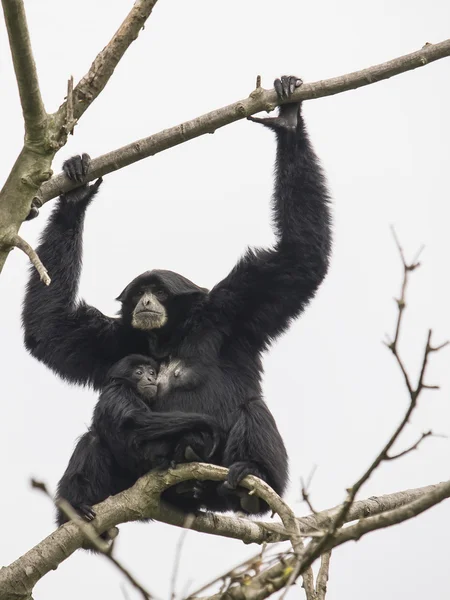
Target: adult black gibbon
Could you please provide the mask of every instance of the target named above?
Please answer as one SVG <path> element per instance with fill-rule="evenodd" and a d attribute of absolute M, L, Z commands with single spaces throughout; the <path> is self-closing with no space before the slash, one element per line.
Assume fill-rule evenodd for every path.
<path fill-rule="evenodd" d="M 129 355 L 116 363 L 108 373 L 105 386 L 100 395 L 94 411 L 91 425 L 88 431 L 80 437 L 65 472 L 58 485 L 57 496 L 66 499 L 87 521 L 96 517 L 92 506 L 130 487 L 143 475 L 154 468 L 164 469 L 170 466 L 172 456 L 176 462 L 183 462 L 186 449 L 183 434 L 201 434 L 210 444 L 210 454 L 214 455 L 221 442 L 220 429 L 212 417 L 191 412 L 153 412 L 152 407 L 157 391 L 157 363 L 147 356 Z M 59 509 L 56 517 L 59 526 L 68 520 Z"/>
<path fill-rule="evenodd" d="M 252 119 L 275 131 L 277 142 L 276 175 L 273 205 L 276 240 L 273 248 L 248 250 L 228 275 L 209 292 L 172 271 L 156 270 L 139 275 L 117 297 L 121 304 L 120 318 L 110 318 L 76 298 L 82 260 L 82 232 L 86 208 L 97 191 L 100 181 L 90 186 L 85 185 L 61 197 L 50 219 L 37 252 L 51 275 L 53 284 L 48 288 L 42 285 L 36 272 L 31 273 L 24 304 L 23 319 L 26 346 L 33 355 L 68 381 L 100 388 L 111 365 L 125 355 L 135 353 L 147 354 L 163 361 L 159 385 L 161 392 L 155 400 L 156 411 L 170 404 L 170 410 L 193 411 L 213 415 L 225 431 L 226 441 L 220 464 L 229 467 L 229 477 L 220 489 L 223 493 L 234 489 L 247 474 L 253 474 L 265 480 L 281 495 L 287 483 L 287 458 L 285 448 L 274 421 L 261 396 L 262 353 L 301 313 L 315 294 L 328 269 L 331 244 L 329 198 L 323 174 L 306 132 L 301 103 L 288 103 L 281 106 L 277 118 Z M 66 161 L 64 171 L 72 179 L 83 182 L 90 158 L 84 155 Z M 286 101 L 302 82 L 297 77 L 283 77 L 274 84 L 279 97 Z M 215 489 L 201 503 L 215 510 L 228 509 L 230 504 L 220 501 Z M 245 507 L 242 501 L 241 507 L 255 513 L 266 506 Z"/>

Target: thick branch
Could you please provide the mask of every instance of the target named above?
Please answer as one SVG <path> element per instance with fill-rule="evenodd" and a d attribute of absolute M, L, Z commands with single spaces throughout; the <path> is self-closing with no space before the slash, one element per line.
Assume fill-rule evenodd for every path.
<path fill-rule="evenodd" d="M 357 501 L 353 503 L 348 513 L 346 522 L 350 522 L 397 509 L 425 496 L 437 489 L 442 484 L 437 484 L 376 497 L 371 497 L 365 500 Z M 333 508 L 319 512 L 313 515 L 299 518 L 302 533 L 317 529 L 326 529 L 330 527 L 334 521 L 337 515 L 341 512 L 343 505 L 342 504 Z"/>
<path fill-rule="evenodd" d="M 40 142 L 45 133 L 47 117 L 40 91 L 35 62 L 33 56 L 24 5 L 22 0 L 2 0 L 3 9 L 18 87 L 25 125 L 25 142 Z"/>
<path fill-rule="evenodd" d="M 226 479 L 227 469 L 210 465 L 191 463 L 163 473 L 152 473 L 143 477 L 131 488 L 115 496 L 109 498 L 95 507 L 97 517 L 93 523 L 99 531 L 107 530 L 121 523 L 148 518 L 154 519 L 181 527 L 186 526 L 186 515 L 159 501 L 161 492 L 169 486 L 189 479 L 212 480 L 218 481 Z M 84 535 L 76 524 L 68 523 L 57 530 L 12 564 L 0 570 L 0 600 L 22 600 L 30 597 L 34 586 L 45 574 L 54 569 L 82 545 Z M 198 513 L 190 524 L 190 528 L 196 531 L 219 535 L 241 540 L 245 543 L 270 543 L 290 539 L 284 528 L 280 524 L 257 522 L 242 518 L 209 513 Z M 356 502 L 348 513 L 349 520 L 371 515 L 371 518 L 384 511 L 427 498 L 430 494 L 441 495 L 443 487 L 447 486 L 450 497 L 450 482 L 435 485 Z M 335 516 L 340 507 L 299 519 L 300 529 L 307 534 L 326 526 Z M 248 486 L 255 485 L 249 477 Z"/>
<path fill-rule="evenodd" d="M 410 519 L 418 515 L 446 499 L 450 497 L 450 480 L 436 485 L 432 490 L 410 503 L 395 510 L 369 517 L 361 520 L 354 525 L 343 529 L 336 535 L 335 542 L 331 543 L 333 547 L 352 540 L 358 540 L 367 533 L 394 525 Z"/>
<path fill-rule="evenodd" d="M 88 179 L 92 180 L 187 141 L 207 133 L 213 133 L 219 128 L 264 110 L 271 111 L 279 104 L 274 90 L 265 90 L 259 87 L 251 93 L 248 98 L 222 108 L 135 142 L 94 159 Z M 366 69 L 330 79 L 302 85 L 292 97 L 291 101 L 309 100 L 336 94 L 368 85 L 417 68 L 450 55 L 450 39 L 437 44 L 430 44 L 418 51 Z M 62 173 L 43 185 L 38 196 L 43 203 L 73 188 Z"/>

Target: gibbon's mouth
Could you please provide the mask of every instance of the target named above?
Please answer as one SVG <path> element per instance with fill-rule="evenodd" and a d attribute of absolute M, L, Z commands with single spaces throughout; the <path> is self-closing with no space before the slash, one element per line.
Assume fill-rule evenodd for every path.
<path fill-rule="evenodd" d="M 136 315 L 147 314 L 162 315 L 163 313 L 159 311 L 150 310 L 146 309 L 143 309 L 135 312 Z"/>
<path fill-rule="evenodd" d="M 148 389 L 152 389 L 157 388 L 157 384 L 149 384 L 141 386 L 145 389 L 150 388 Z"/>

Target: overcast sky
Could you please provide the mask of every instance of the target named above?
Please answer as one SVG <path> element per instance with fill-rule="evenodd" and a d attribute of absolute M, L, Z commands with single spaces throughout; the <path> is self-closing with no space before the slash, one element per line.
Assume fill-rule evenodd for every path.
<path fill-rule="evenodd" d="M 315 301 L 265 357 L 264 392 L 290 454 L 291 482 L 287 498 L 299 515 L 309 511 L 299 500 L 299 480 L 318 466 L 311 488 L 311 501 L 320 510 L 338 503 L 387 440 L 404 412 L 408 398 L 397 364 L 380 340 L 395 327 L 396 308 L 392 299 L 399 291 L 403 271 L 388 226 L 394 224 L 409 258 L 425 243 L 421 269 L 412 276 L 400 350 L 412 375 L 417 373 L 428 327 L 433 327 L 436 343 L 450 338 L 449 219 L 450 59 L 446 59 L 378 84 L 306 104 L 304 112 L 311 138 L 327 172 L 333 198 L 334 248 L 330 272 Z M 142 33 L 122 60 L 106 89 L 90 108 L 53 164 L 57 173 L 64 158 L 83 151 L 95 156 L 248 96 L 259 73 L 264 87 L 271 87 L 274 77 L 292 73 L 312 82 L 367 67 L 449 38 L 450 4 L 442 0 L 405 0 L 300 2 L 296 0 L 160 0 Z M 275 142 L 272 133 L 244 120 L 107 176 L 86 220 L 81 296 L 109 315 L 118 311 L 114 299 L 130 279 L 149 268 L 165 268 L 177 271 L 208 288 L 225 276 L 247 245 L 272 244 L 269 209 Z M 52 532 L 54 514 L 48 499 L 28 487 L 31 475 L 45 481 L 54 489 L 65 468 L 75 442 L 90 420 L 96 396 L 90 391 L 66 385 L 25 352 L 19 314 L 29 267 L 24 254 L 13 251 L 0 278 L 1 385 L 0 450 L 3 492 L 0 497 L 0 564 L 7 565 Z M 450 504 L 445 503 L 412 521 L 338 549 L 332 556 L 328 600 L 448 599 Z M 52 112 L 62 102 L 70 74 L 78 81 L 118 27 L 132 3 L 115 0 L 25 2 L 45 105 Z M 167 599 L 175 547 L 181 531 L 165 524 L 122 525 L 116 553 L 157 596 Z M 34 600 L 123 599 L 122 578 L 104 559 L 79 551 L 36 586 Z M 449 478 L 450 440 L 430 439 L 415 453 L 381 467 L 362 490 L 361 498 L 437 483 Z M 190 580 L 192 590 L 257 550 L 242 543 L 189 532 L 178 582 L 180 593 Z M 440 392 L 426 392 L 397 450 L 414 442 L 427 429 L 450 435 L 450 351 L 432 356 L 427 383 L 442 385 Z M 3 20 L 0 25 L 1 146 L 0 181 L 4 181 L 22 145 L 22 118 Z M 22 227 L 21 234 L 34 245 L 54 203 L 49 201 L 38 219 Z"/>

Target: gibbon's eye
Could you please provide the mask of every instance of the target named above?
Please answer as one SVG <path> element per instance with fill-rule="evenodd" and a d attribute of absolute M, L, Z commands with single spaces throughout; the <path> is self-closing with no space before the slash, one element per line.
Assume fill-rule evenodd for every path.
<path fill-rule="evenodd" d="M 152 368 L 149 372 L 150 375 L 153 376 L 155 375 L 155 372 Z"/>
<path fill-rule="evenodd" d="M 143 374 L 143 370 L 139 368 L 137 370 L 136 368 L 135 374 L 139 376 L 141 376 Z"/>
<path fill-rule="evenodd" d="M 132 301 L 135 305 L 138 303 L 142 296 L 144 292 L 144 290 L 140 289 L 134 292 L 132 297 Z"/>
<path fill-rule="evenodd" d="M 168 296 L 166 292 L 163 290 L 156 290 L 154 294 L 158 300 L 163 301 L 165 301 L 166 300 Z"/>

